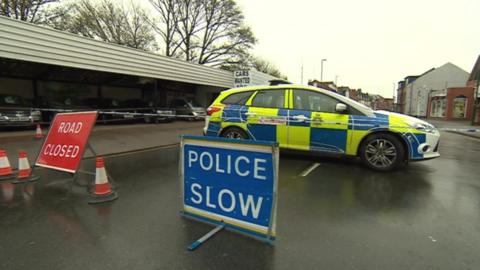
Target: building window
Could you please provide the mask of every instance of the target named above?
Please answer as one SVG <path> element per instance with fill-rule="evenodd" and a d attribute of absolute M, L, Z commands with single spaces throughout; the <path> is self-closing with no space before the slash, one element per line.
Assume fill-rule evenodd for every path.
<path fill-rule="evenodd" d="M 455 98 L 453 102 L 453 117 L 456 118 L 466 118 L 466 111 L 467 103 L 467 99 L 465 96 L 461 95 Z"/>
<path fill-rule="evenodd" d="M 433 117 L 445 117 L 445 113 L 446 105 L 445 97 L 436 97 L 432 99 L 431 106 L 430 116 Z"/>

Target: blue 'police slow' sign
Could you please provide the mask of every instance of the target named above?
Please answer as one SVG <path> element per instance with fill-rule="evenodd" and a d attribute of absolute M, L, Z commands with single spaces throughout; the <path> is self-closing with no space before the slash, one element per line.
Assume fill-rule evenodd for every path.
<path fill-rule="evenodd" d="M 224 223 L 229 228 L 261 238 L 274 239 L 275 235 L 275 221 L 277 177 L 278 147 L 273 143 L 263 143 L 251 141 L 189 136 L 183 136 L 182 141 L 182 160 L 181 164 L 182 172 L 183 194 L 184 214 L 215 224 Z"/>

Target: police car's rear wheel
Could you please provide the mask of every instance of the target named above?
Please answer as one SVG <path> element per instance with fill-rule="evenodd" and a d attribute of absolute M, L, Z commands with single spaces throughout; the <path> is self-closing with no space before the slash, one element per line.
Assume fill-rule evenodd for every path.
<path fill-rule="evenodd" d="M 401 142 L 394 136 L 390 134 L 373 134 L 368 137 L 363 143 L 360 149 L 360 156 L 364 164 L 373 169 L 380 171 L 387 171 L 393 169 L 397 167 L 402 163 L 404 159 L 405 151 Z"/>
<path fill-rule="evenodd" d="M 230 127 L 232 128 L 228 128 L 222 133 L 222 137 L 228 138 L 231 139 L 247 139 L 248 137 L 248 136 L 242 129 L 234 127 Z"/>

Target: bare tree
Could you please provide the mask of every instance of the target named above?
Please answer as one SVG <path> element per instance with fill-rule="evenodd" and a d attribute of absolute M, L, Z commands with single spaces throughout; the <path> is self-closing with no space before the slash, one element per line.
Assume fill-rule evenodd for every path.
<path fill-rule="evenodd" d="M 103 0 L 99 2 L 93 2 L 89 0 L 82 0 L 79 2 L 59 7 L 51 12 L 54 14 L 46 23 L 54 28 L 67 31 L 88 37 L 144 50 L 156 50 L 156 44 L 154 32 L 147 18 L 146 12 L 137 5 L 133 4 L 128 8 L 111 0 Z"/>
<path fill-rule="evenodd" d="M 202 0 L 179 0 L 178 3 L 179 6 L 177 12 L 179 16 L 174 16 L 176 31 L 180 37 L 181 49 L 186 61 L 196 62 L 195 61 L 197 57 L 195 49 L 198 45 L 197 40 L 197 33 L 202 30 L 202 22 L 204 18 L 203 8 L 202 7 L 203 3 Z"/>
<path fill-rule="evenodd" d="M 279 78 L 287 79 L 287 77 L 280 72 L 280 71 L 275 65 L 268 61 L 264 59 L 257 57 L 253 57 L 251 60 L 251 66 L 257 70 L 259 71 L 273 76 Z"/>
<path fill-rule="evenodd" d="M 178 39 L 178 35 L 176 31 L 176 22 L 179 20 L 174 17 L 179 15 L 177 12 L 179 7 L 178 0 L 149 0 L 152 5 L 157 11 L 159 15 L 160 21 L 152 20 L 150 21 L 154 29 L 161 37 L 164 43 L 165 49 L 165 55 L 168 56 L 173 57 L 177 56 L 177 52 L 181 44 L 181 43 Z"/>
<path fill-rule="evenodd" d="M 221 66 L 227 63 L 231 64 L 240 63 L 247 58 L 248 52 L 256 42 L 254 35 L 250 28 L 244 25 L 244 18 L 242 12 L 236 4 L 234 0 L 149 0 L 160 15 L 160 23 L 155 27 L 160 34 L 164 41 L 166 54 L 170 56 L 174 55 L 183 58 L 188 61 L 215 66 Z"/>
<path fill-rule="evenodd" d="M 198 63 L 203 64 L 220 65 L 226 62 L 231 63 L 238 63 L 244 60 L 244 56 L 248 51 L 255 44 L 256 40 L 250 28 L 243 25 L 244 17 L 240 9 L 233 0 L 203 0 L 204 16 L 204 26 L 201 32 L 202 37 L 200 42 Z"/>
<path fill-rule="evenodd" d="M 61 0 L 0 0 L 0 15 L 17 19 L 34 23 L 38 23 L 41 17 L 41 13 L 43 12 L 45 7 L 51 3 L 58 2 Z"/>

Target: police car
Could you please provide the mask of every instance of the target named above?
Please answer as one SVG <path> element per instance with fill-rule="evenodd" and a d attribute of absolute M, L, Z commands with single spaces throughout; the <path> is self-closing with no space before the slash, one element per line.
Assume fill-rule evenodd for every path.
<path fill-rule="evenodd" d="M 247 139 L 279 142 L 280 148 L 318 152 L 346 156 L 359 156 L 366 166 L 376 170 L 387 171 L 395 168 L 409 160 L 424 160 L 439 157 L 438 148 L 440 134 L 434 126 L 422 120 L 401 114 L 384 111 L 375 111 L 362 104 L 333 92 L 318 88 L 300 85 L 282 85 L 244 87 L 223 91 L 207 110 L 204 131 L 205 136 L 217 136 L 235 139 Z"/>

